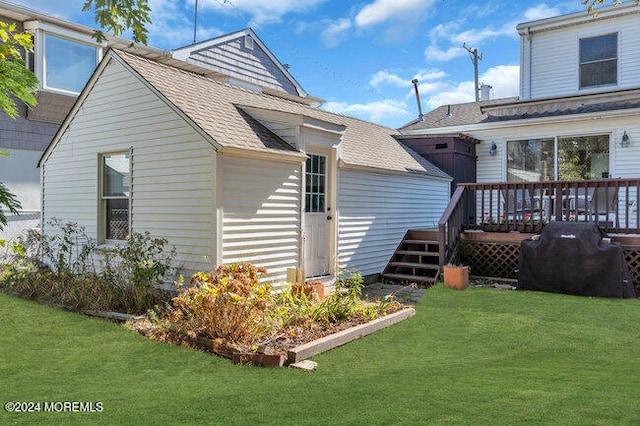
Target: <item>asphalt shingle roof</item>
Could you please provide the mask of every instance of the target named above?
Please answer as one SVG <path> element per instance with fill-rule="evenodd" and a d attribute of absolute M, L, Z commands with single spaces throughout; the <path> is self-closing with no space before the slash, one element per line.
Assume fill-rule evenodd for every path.
<path fill-rule="evenodd" d="M 516 98 L 506 98 L 487 101 L 473 102 L 447 105 L 443 105 L 423 115 L 423 120 L 419 121 L 415 120 L 401 127 L 401 131 L 450 127 L 480 123 L 487 120 L 488 115 L 482 111 L 482 107 L 489 106 L 501 102 L 518 99 Z"/>
<path fill-rule="evenodd" d="M 458 104 L 444 105 L 424 115 L 422 121 L 415 120 L 400 128 L 401 132 L 451 127 L 487 123 L 491 123 L 547 117 L 553 117 L 640 108 L 640 89 L 627 89 L 607 93 L 562 97 L 536 100 L 520 101 L 516 98 L 507 98 Z"/>
<path fill-rule="evenodd" d="M 394 138 L 396 130 L 350 117 L 325 111 L 286 99 L 230 85 L 199 74 L 119 50 L 113 52 L 117 55 L 167 99 L 223 147 L 230 147 L 267 152 L 296 152 L 296 150 L 261 124 L 239 106 L 246 106 L 294 114 L 319 120 L 346 127 L 342 140 L 341 159 L 345 165 L 377 168 L 386 170 L 430 175 L 445 178 L 449 177 L 444 172 Z"/>

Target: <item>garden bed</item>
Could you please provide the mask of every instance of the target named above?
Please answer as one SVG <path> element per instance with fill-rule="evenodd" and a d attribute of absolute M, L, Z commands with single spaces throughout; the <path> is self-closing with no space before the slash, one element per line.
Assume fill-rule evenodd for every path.
<path fill-rule="evenodd" d="M 313 328 L 313 330 L 290 329 L 283 332 L 266 343 L 256 345 L 237 343 L 231 343 L 221 338 L 213 339 L 202 336 L 191 336 L 173 329 L 163 330 L 161 326 L 151 323 L 148 318 L 136 318 L 128 322 L 127 326 L 140 334 L 158 341 L 192 348 L 205 351 L 231 360 L 236 364 L 247 364 L 271 367 L 282 367 L 305 360 L 315 355 L 335 348 L 368 335 L 374 332 L 398 323 L 415 315 L 415 308 L 399 306 L 397 310 L 379 318 L 368 321 L 362 317 L 358 318 L 354 317 L 341 322 Z"/>
<path fill-rule="evenodd" d="M 220 265 L 215 273 L 198 273 L 191 278 L 190 285 L 161 310 L 149 313 L 144 319 L 129 322 L 128 327 L 155 340 L 205 350 L 230 359 L 239 364 L 278 366 L 296 362 L 363 336 L 413 315 L 414 309 L 407 309 L 390 295 L 375 302 L 362 300 L 363 281 L 360 274 L 354 273 L 336 280 L 336 290 L 322 298 L 317 291 L 311 291 L 312 285 L 302 283 L 272 289 L 270 285 L 260 283 L 259 276 L 264 270 L 248 264 Z"/>

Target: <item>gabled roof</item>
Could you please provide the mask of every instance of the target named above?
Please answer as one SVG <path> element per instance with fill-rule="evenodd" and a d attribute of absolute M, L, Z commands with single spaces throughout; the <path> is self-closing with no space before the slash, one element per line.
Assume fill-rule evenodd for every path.
<path fill-rule="evenodd" d="M 107 61 L 115 60 L 125 66 L 172 107 L 209 138 L 213 145 L 221 149 L 242 149 L 272 154 L 303 155 L 270 131 L 248 112 L 252 108 L 275 111 L 321 121 L 345 128 L 342 138 L 340 160 L 343 165 L 433 176 L 449 180 L 448 175 L 395 139 L 396 130 L 357 119 L 313 108 L 302 103 L 234 86 L 182 68 L 177 64 L 161 63 L 148 58 L 117 50 L 110 50 L 95 73 L 100 73 Z M 42 165 L 62 134 L 70 119 L 68 116 L 65 122 L 40 161 Z M 95 74 L 77 101 L 81 103 L 99 76 Z M 71 115 L 78 109 L 78 103 L 72 110 Z"/>
<path fill-rule="evenodd" d="M 171 50 L 174 58 L 186 61 L 193 52 L 204 50 L 224 44 L 242 37 L 248 36 L 252 39 L 253 43 L 257 44 L 260 48 L 277 68 L 289 81 L 295 88 L 299 96 L 305 98 L 313 98 L 314 101 L 320 103 L 325 102 L 321 99 L 312 97 L 309 93 L 307 93 L 289 71 L 277 58 L 257 35 L 251 27 L 238 31 L 226 34 L 207 40 L 195 43 L 179 48 Z"/>

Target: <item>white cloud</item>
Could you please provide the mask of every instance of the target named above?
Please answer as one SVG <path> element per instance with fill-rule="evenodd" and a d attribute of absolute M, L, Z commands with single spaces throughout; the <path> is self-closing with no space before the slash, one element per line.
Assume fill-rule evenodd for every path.
<path fill-rule="evenodd" d="M 543 3 L 531 8 L 530 8 L 525 11 L 524 17 L 524 21 L 531 21 L 550 17 L 559 15 L 563 13 L 560 9 L 548 6 Z"/>
<path fill-rule="evenodd" d="M 519 94 L 519 66 L 497 66 L 489 69 L 479 77 L 480 82 L 492 86 L 492 98 L 500 98 L 516 96 Z"/>
<path fill-rule="evenodd" d="M 370 81 L 370 85 L 376 88 L 383 86 L 390 86 L 396 88 L 413 88 L 413 87 L 412 80 L 417 78 L 419 82 L 418 86 L 421 93 L 430 93 L 439 90 L 443 87 L 444 83 L 439 81 L 447 75 L 444 71 L 438 70 L 421 70 L 419 71 L 411 77 L 402 77 L 387 70 L 382 70 L 374 74 Z M 413 89 L 412 89 L 407 97 L 413 96 Z"/>
<path fill-rule="evenodd" d="M 152 25 L 148 27 L 149 33 L 149 44 L 158 47 L 170 49 L 177 48 L 189 44 L 193 42 L 193 8 L 185 8 L 184 4 L 171 0 L 149 0 L 149 5 L 151 9 L 151 13 Z M 199 19 L 199 23 L 197 30 L 197 41 L 205 40 L 222 34 L 222 31 L 216 28 L 204 27 L 199 24 L 204 21 Z"/>
<path fill-rule="evenodd" d="M 451 47 L 445 50 L 443 50 L 432 44 L 426 48 L 424 54 L 426 60 L 431 61 L 446 62 L 458 57 L 464 56 L 466 53 L 465 49 L 461 47 Z"/>
<path fill-rule="evenodd" d="M 428 106 L 427 110 L 432 110 L 442 105 L 463 103 L 475 101 L 474 84 L 472 81 L 460 83 L 456 86 L 445 91 L 439 92 L 430 97 L 425 100 L 425 104 Z"/>
<path fill-rule="evenodd" d="M 397 75 L 393 74 L 386 70 L 381 70 L 383 71 L 379 71 L 373 75 L 370 81 L 370 85 L 377 88 L 383 85 L 386 85 L 405 88 L 404 87 L 411 86 L 411 80 L 402 78 Z"/>
<path fill-rule="evenodd" d="M 452 34 L 458 31 L 462 23 L 456 21 L 452 21 L 444 24 L 439 24 L 431 29 L 429 32 L 429 38 L 434 42 L 435 42 L 441 39 L 449 40 Z"/>
<path fill-rule="evenodd" d="M 421 95 L 423 94 L 434 93 L 443 90 L 445 90 L 447 86 L 445 82 L 440 81 L 436 82 L 419 83 L 418 88 Z M 406 97 L 414 97 L 414 92 L 412 90 Z"/>
<path fill-rule="evenodd" d="M 424 15 L 427 8 L 433 4 L 434 0 L 376 0 L 362 8 L 355 18 L 356 24 L 361 27 L 379 24 L 392 19 L 399 19 L 403 20 L 409 18 L 413 18 Z"/>
<path fill-rule="evenodd" d="M 446 72 L 437 69 L 435 70 L 421 70 L 412 77 L 424 82 L 425 80 L 429 81 L 441 79 L 447 76 Z"/>
<path fill-rule="evenodd" d="M 321 32 L 321 37 L 326 47 L 335 48 L 344 37 L 344 33 L 352 26 L 350 19 L 346 18 L 343 18 L 336 21 L 331 22 L 324 31 Z"/>
<path fill-rule="evenodd" d="M 492 99 L 517 96 L 519 92 L 519 66 L 497 66 L 489 69 L 479 77 L 480 82 L 492 86 Z M 443 105 L 471 102 L 475 101 L 474 81 L 465 81 L 453 86 L 449 86 L 429 97 L 425 101 L 429 111 Z M 428 93 L 428 92 L 421 89 L 421 93 Z"/>
<path fill-rule="evenodd" d="M 387 100 L 375 101 L 364 104 L 349 104 L 341 102 L 326 102 L 322 108 L 329 111 L 357 117 L 374 122 L 380 122 L 391 119 L 401 117 L 405 117 L 409 115 L 406 103 L 391 99 L 385 99 Z"/>
<path fill-rule="evenodd" d="M 247 14 L 252 16 L 248 26 L 254 26 L 258 27 L 264 24 L 281 22 L 283 16 L 289 13 L 300 13 L 307 12 L 316 6 L 327 0 L 234 0 L 230 1 L 216 0 L 206 0 L 203 6 L 215 9 L 217 12 L 221 12 L 229 14 Z"/>
<path fill-rule="evenodd" d="M 484 40 L 504 36 L 508 36 L 517 37 L 517 32 L 514 24 L 509 23 L 498 29 L 490 27 L 479 29 L 471 29 L 458 34 L 451 37 L 451 41 L 457 44 L 461 44 L 465 43 L 469 45 L 477 45 L 483 42 Z"/>

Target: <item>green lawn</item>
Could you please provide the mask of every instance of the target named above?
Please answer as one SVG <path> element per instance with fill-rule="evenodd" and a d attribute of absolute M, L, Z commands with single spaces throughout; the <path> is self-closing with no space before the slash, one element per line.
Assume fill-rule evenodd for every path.
<path fill-rule="evenodd" d="M 215 356 L 149 341 L 119 326 L 0 294 L 0 402 L 15 401 L 101 401 L 105 409 L 100 413 L 7 413 L 0 407 L 0 424 L 51 422 L 122 424 L 433 424 L 496 425 L 500 424 L 607 425 L 640 424 L 640 306 L 638 300 L 608 300 L 540 293 L 471 288 L 461 292 L 444 289 L 440 284 L 427 292 L 418 307 L 416 316 L 395 326 L 314 358 L 319 364 L 317 372 L 235 366 Z"/>

